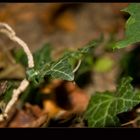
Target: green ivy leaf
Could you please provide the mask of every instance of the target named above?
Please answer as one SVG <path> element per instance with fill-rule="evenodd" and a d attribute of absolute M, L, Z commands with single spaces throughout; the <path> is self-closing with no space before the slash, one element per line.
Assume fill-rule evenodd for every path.
<path fill-rule="evenodd" d="M 88 107 L 85 113 L 85 117 L 88 122 L 89 127 L 112 127 L 119 126 L 120 124 L 119 119 L 117 116 L 117 114 L 131 110 L 131 109 L 139 103 L 140 103 L 140 93 L 135 91 L 134 90 L 130 83 L 132 80 L 132 78 L 131 77 L 127 77 L 122 79 L 115 93 L 112 93 L 107 91 L 103 93 L 97 93 L 91 97 Z"/>
<path fill-rule="evenodd" d="M 84 56 L 91 51 L 91 47 L 92 48 L 99 42 L 95 41 L 91 41 L 91 42 L 76 51 L 69 51 L 65 53 L 64 54 L 64 55 L 57 60 L 55 61 L 51 60 L 51 55 L 50 57 L 51 51 L 51 50 L 48 45 L 45 46 L 34 55 L 35 59 L 35 68 L 27 70 L 27 74 L 28 80 L 32 81 L 33 82 L 37 85 L 44 80 L 44 77 L 48 75 L 49 77 L 49 75 L 53 78 L 63 79 L 64 80 L 73 81 L 74 79 L 74 75 L 73 70 L 75 66 L 75 64 L 79 59 L 83 59 Z"/>
<path fill-rule="evenodd" d="M 133 4 L 129 4 L 129 6 L 123 10 L 121 10 L 127 12 L 131 15 L 130 16 L 126 23 L 126 30 L 125 35 L 126 35 L 125 39 L 118 42 L 114 47 L 115 50 L 117 48 L 118 49 L 126 47 L 129 45 L 140 42 L 140 29 L 139 31 L 140 27 L 140 4 L 138 3 L 131 3 Z"/>
<path fill-rule="evenodd" d="M 56 62 L 52 63 L 49 70 L 47 72 L 46 70 L 46 75 L 51 75 L 53 79 L 54 78 L 59 78 L 70 81 L 74 80 L 74 75 L 72 71 L 72 67 L 68 62 L 68 58 L 63 58 L 61 59 Z"/>

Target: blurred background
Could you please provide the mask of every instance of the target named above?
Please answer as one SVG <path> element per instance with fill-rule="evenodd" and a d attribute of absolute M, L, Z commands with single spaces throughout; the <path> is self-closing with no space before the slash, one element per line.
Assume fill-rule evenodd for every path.
<path fill-rule="evenodd" d="M 74 4 L 52 3 L 4 3 L 0 5 L 0 21 L 5 22 L 12 26 L 20 37 L 24 40 L 29 44 L 31 50 L 34 51 L 39 47 L 41 47 L 44 42 L 51 42 L 54 47 L 77 47 L 81 46 L 85 43 L 94 38 L 98 38 L 101 33 L 103 33 L 107 36 L 114 33 L 119 34 L 118 39 L 122 37 L 121 33 L 124 27 L 124 18 L 122 12 L 119 11 L 124 8 L 129 4 L 125 3 L 97 3 L 87 4 L 89 3 L 81 4 Z"/>

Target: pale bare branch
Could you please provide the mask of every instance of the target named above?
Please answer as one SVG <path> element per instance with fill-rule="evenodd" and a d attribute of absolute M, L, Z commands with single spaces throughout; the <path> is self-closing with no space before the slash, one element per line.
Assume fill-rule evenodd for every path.
<path fill-rule="evenodd" d="M 28 62 L 28 67 L 30 68 L 34 67 L 34 62 L 32 54 L 29 49 L 29 48 L 25 42 L 18 37 L 17 37 L 15 32 L 14 31 L 8 24 L 4 23 L 1 23 L 0 21 L 0 32 L 4 34 L 8 37 L 9 37 L 9 39 L 15 42 L 20 45 L 23 49 L 27 56 Z M 9 112 L 18 99 L 19 95 L 28 87 L 29 83 L 29 81 L 25 79 L 23 79 L 18 88 L 13 90 L 13 94 L 11 99 L 8 103 L 4 111 L 3 110 L 3 114 L 0 115 L 0 121 L 4 121 L 2 120 L 7 119 L 8 115 Z"/>
<path fill-rule="evenodd" d="M 8 24 L 4 23 L 0 23 L 0 32 L 3 33 L 13 41 L 19 44 L 23 49 L 27 56 L 28 60 L 28 67 L 30 68 L 34 67 L 34 64 L 33 57 L 29 49 L 29 48 L 25 42 L 18 37 L 16 35 L 14 31 Z"/>

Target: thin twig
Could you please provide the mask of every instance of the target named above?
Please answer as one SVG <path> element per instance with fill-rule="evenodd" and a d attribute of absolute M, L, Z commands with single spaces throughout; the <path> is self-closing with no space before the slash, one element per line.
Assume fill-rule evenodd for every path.
<path fill-rule="evenodd" d="M 128 122 L 121 125 L 121 126 L 125 126 L 133 124 L 135 121 L 136 120 L 132 120 Z"/>
<path fill-rule="evenodd" d="M 8 24 L 4 23 L 1 23 L 0 21 L 0 32 L 4 34 L 8 37 L 9 37 L 9 39 L 15 42 L 20 45 L 23 49 L 26 55 L 27 55 L 28 63 L 28 67 L 30 68 L 34 67 L 34 62 L 32 54 L 29 49 L 26 43 L 18 37 L 17 37 L 15 32 L 14 31 Z M 13 94 L 11 99 L 8 103 L 3 113 L 3 114 L 0 115 L 0 121 L 4 121 L 2 120 L 7 119 L 8 115 L 9 112 L 18 99 L 19 95 L 28 87 L 29 83 L 29 81 L 25 79 L 23 80 L 22 80 L 18 88 L 13 90 Z"/>
<path fill-rule="evenodd" d="M 132 126 L 137 127 L 137 121 L 139 121 L 140 119 L 139 115 L 138 117 L 133 120 L 130 121 L 121 125 L 121 126 L 134 125 Z"/>
<path fill-rule="evenodd" d="M 74 68 L 73 73 L 75 73 L 77 71 L 81 64 L 81 60 L 79 60 L 77 66 Z"/>

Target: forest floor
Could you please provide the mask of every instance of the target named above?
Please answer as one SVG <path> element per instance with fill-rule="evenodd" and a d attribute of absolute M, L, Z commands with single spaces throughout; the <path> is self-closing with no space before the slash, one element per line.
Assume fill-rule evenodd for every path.
<path fill-rule="evenodd" d="M 132 50 L 129 48 L 119 51 L 114 52 L 109 48 L 112 40 L 115 41 L 122 39 L 124 36 L 124 28 L 126 19 L 128 15 L 120 11 L 128 5 L 127 3 L 104 3 L 82 4 L 56 4 L 44 3 L 20 4 L 13 3 L 9 4 L 0 4 L 0 21 L 7 23 L 16 31 L 17 35 L 25 41 L 28 45 L 32 52 L 36 51 L 40 48 L 47 42 L 51 44 L 54 49 L 53 56 L 55 59 L 60 56 L 65 49 L 72 49 L 79 48 L 83 46 L 88 42 L 92 40 L 97 39 L 103 34 L 103 41 L 98 47 L 95 51 L 96 58 L 106 59 L 111 62 L 111 67 L 108 71 L 102 72 L 94 70 L 92 74 L 90 75 L 92 80 L 84 87 L 73 86 L 68 82 L 64 83 L 60 80 L 52 81 L 44 90 L 50 89 L 54 91 L 59 87 L 62 87 L 68 89 L 73 88 L 74 92 L 71 100 L 77 97 L 81 98 L 80 104 L 85 104 L 84 107 L 87 105 L 89 98 L 82 97 L 79 93 L 83 92 L 90 95 L 96 91 L 106 91 L 104 90 L 114 91 L 116 87 L 121 71 L 120 64 L 120 60 L 125 52 L 129 52 Z M 26 103 L 23 109 L 19 110 L 17 106 L 11 111 L 10 118 L 6 121 L 0 124 L 0 127 L 32 127 L 55 126 L 82 127 L 86 127 L 83 121 L 79 119 L 78 121 L 73 119 L 74 116 L 69 117 L 71 112 L 66 109 L 62 109 L 55 105 L 51 105 L 51 102 L 46 101 L 45 104 L 50 112 L 51 119 L 54 117 L 59 116 L 61 112 L 65 111 L 64 115 L 62 115 L 62 121 L 58 122 L 57 121 L 50 123 L 50 117 L 37 105 L 31 105 L 30 103 Z M 0 53 L 0 65 L 5 58 L 1 57 L 5 50 L 8 50 L 8 47 L 13 48 L 18 47 L 6 39 L 0 38 L 0 49 L 2 50 Z M 16 74 L 9 73 L 5 76 L 13 75 L 21 77 L 24 75 L 22 72 L 23 71 L 21 67 L 17 67 L 20 72 Z M 83 106 L 81 105 L 77 106 L 81 109 Z M 6 57 L 7 61 L 10 60 Z"/>

